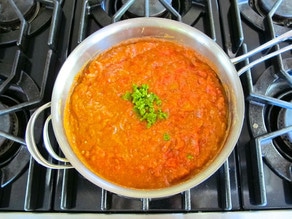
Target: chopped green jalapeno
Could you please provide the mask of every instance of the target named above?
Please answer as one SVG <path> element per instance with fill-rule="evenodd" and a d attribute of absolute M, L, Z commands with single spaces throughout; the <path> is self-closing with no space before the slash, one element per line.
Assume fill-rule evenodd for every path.
<path fill-rule="evenodd" d="M 160 107 L 162 103 L 162 102 L 157 95 L 153 93 L 149 93 L 149 86 L 146 84 L 142 84 L 141 86 L 133 85 L 132 90 L 132 92 L 127 91 L 122 97 L 125 100 L 131 101 L 134 105 L 133 109 L 137 114 L 139 117 L 141 121 L 146 121 L 147 123 L 147 128 L 149 128 L 158 120 L 165 119 L 168 117 L 167 113 L 163 112 L 161 108 Z"/>
<path fill-rule="evenodd" d="M 165 141 L 169 141 L 170 139 L 170 135 L 168 133 L 164 133 L 163 138 Z"/>

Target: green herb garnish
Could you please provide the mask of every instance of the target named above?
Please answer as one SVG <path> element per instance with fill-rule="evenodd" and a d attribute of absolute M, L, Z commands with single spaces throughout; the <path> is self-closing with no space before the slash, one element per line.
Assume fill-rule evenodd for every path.
<path fill-rule="evenodd" d="M 169 133 L 164 133 L 163 138 L 165 141 L 169 141 L 170 140 L 170 136 Z"/>
<path fill-rule="evenodd" d="M 192 160 L 194 157 L 192 154 L 187 154 L 187 159 Z"/>
<path fill-rule="evenodd" d="M 160 106 L 161 106 L 162 102 L 159 98 L 158 96 L 153 93 L 149 93 L 148 88 L 149 90 L 149 86 L 146 84 L 142 84 L 141 86 L 133 85 L 132 90 L 132 92 L 127 92 L 121 97 L 125 100 L 131 101 L 134 105 L 133 109 L 136 112 L 139 117 L 141 121 L 146 121 L 147 123 L 147 128 L 149 128 L 159 119 L 165 119 L 168 117 L 167 113 L 163 112 Z"/>

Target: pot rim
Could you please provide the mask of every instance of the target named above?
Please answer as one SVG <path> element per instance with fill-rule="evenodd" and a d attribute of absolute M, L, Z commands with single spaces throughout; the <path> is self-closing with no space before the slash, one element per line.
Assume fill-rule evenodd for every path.
<path fill-rule="evenodd" d="M 51 104 L 52 124 L 55 135 L 61 149 L 65 156 L 70 162 L 75 169 L 91 182 L 104 189 L 123 196 L 135 198 L 158 198 L 170 196 L 187 190 L 201 183 L 215 173 L 219 169 L 229 156 L 233 150 L 236 144 L 240 134 L 243 122 L 244 114 L 244 96 L 240 80 L 236 70 L 230 59 L 222 49 L 211 39 L 203 33 L 195 28 L 173 20 L 162 18 L 134 18 L 117 22 L 103 28 L 92 34 L 83 41 L 73 50 L 64 63 L 60 70 L 54 85 Z M 219 57 L 218 62 L 223 63 L 222 67 L 231 79 L 233 83 L 233 88 L 229 95 L 232 100 L 233 105 L 231 106 L 232 116 L 228 137 L 221 151 L 212 162 L 211 161 L 205 169 L 188 180 L 170 187 L 159 189 L 133 189 L 117 185 L 98 176 L 89 170 L 77 157 L 73 152 L 66 138 L 63 126 L 63 105 L 66 100 L 67 96 L 61 96 L 68 93 L 71 86 L 63 86 L 66 84 L 72 84 L 72 80 L 68 81 L 69 74 L 72 74 L 71 70 L 75 63 L 81 60 L 76 59 L 82 54 L 82 60 L 85 64 L 94 57 L 97 53 L 93 54 L 88 52 L 89 48 L 93 46 L 97 42 L 108 38 L 114 34 L 118 35 L 122 31 L 129 31 L 133 28 L 140 29 L 141 33 L 147 32 L 147 27 L 152 28 L 161 28 L 162 35 L 166 36 L 163 30 L 169 30 L 172 32 L 176 32 L 196 41 L 203 45 L 203 49 L 207 48 Z M 111 45 L 105 45 L 99 48 L 97 52 L 100 52 L 113 44 Z M 72 72 L 76 76 L 76 70 Z"/>

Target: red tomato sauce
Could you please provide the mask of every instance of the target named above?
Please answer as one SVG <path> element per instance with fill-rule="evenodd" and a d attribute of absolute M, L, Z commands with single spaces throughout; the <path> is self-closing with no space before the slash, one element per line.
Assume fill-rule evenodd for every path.
<path fill-rule="evenodd" d="M 228 127 L 228 103 L 224 88 L 217 76 L 216 72 L 191 49 L 172 41 L 153 38 L 143 38 L 124 42 L 98 55 L 77 75 L 65 107 L 64 122 L 67 137 L 73 150 L 84 164 L 96 174 L 114 183 L 127 187 L 143 189 L 163 188 L 186 180 L 202 170 L 221 150 Z M 162 102 L 161 109 L 168 114 L 167 119 L 159 120 L 148 129 L 145 122 L 141 121 L 133 110 L 133 104 L 121 97 L 128 91 L 132 91 L 132 84 L 140 85 L 145 84 L 149 85 L 149 91 L 157 95 Z"/>

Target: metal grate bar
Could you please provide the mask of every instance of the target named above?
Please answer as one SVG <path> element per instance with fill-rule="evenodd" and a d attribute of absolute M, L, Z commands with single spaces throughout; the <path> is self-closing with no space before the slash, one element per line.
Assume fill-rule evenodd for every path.
<path fill-rule="evenodd" d="M 236 23 L 237 24 L 232 26 L 235 28 L 234 33 L 234 37 L 231 38 L 235 40 L 232 43 L 234 53 L 237 53 L 241 46 L 242 46 L 244 38 L 243 33 L 242 26 L 240 20 L 241 22 L 240 12 L 239 8 L 237 4 L 237 0 L 232 0 L 231 7 L 232 7 L 231 14 L 231 18 L 233 21 L 234 19 Z"/>
<path fill-rule="evenodd" d="M 253 173 L 256 180 L 254 182 L 254 187 L 255 201 L 257 205 L 263 206 L 267 205 L 267 194 L 265 182 L 265 178 L 263 164 L 263 157 L 268 156 L 265 152 L 263 152 L 267 150 L 270 155 L 271 151 L 269 151 L 269 145 L 272 140 L 273 139 L 284 134 L 292 131 L 292 126 L 287 127 L 261 136 L 256 138 L 255 139 L 252 143 L 251 147 L 253 155 L 253 159 L 252 161 L 254 170 Z M 286 166 L 290 169 L 290 173 L 289 174 L 289 170 L 288 171 L 287 176 L 288 174 L 287 180 L 291 181 L 291 163 L 289 162 L 284 159 L 280 161 L 284 169 Z M 273 156 L 272 159 L 268 159 L 273 162 Z"/>
<path fill-rule="evenodd" d="M 9 3 L 16 13 L 18 18 L 19 18 L 21 24 L 20 25 L 20 29 L 19 36 L 17 40 L 17 46 L 21 48 L 21 49 L 25 49 L 26 47 L 26 38 L 28 30 L 28 24 L 25 19 L 23 15 L 16 5 L 14 1 L 13 0 L 9 0 Z"/>
<path fill-rule="evenodd" d="M 178 21 L 182 21 L 182 17 L 181 16 L 167 1 L 163 0 L 159 0 L 162 5 L 173 15 L 175 16 Z"/>
<path fill-rule="evenodd" d="M 39 209 L 40 210 L 51 210 L 51 206 L 53 195 L 53 182 L 54 184 L 53 170 L 51 169 L 46 169 L 35 162 L 33 158 L 31 158 L 30 161 L 29 165 L 29 169 L 28 180 L 27 180 L 24 206 L 24 210 L 27 211 L 31 211 Z"/>
<path fill-rule="evenodd" d="M 210 33 L 209 33 L 211 38 L 215 41 L 216 41 L 215 23 L 214 16 L 212 1 L 210 0 L 208 0 L 207 3 L 208 16 L 209 20 L 209 25 L 208 25 Z"/>
<path fill-rule="evenodd" d="M 251 171 L 253 179 L 252 178 L 253 184 L 252 183 L 253 189 L 254 190 L 250 193 L 253 194 L 254 200 L 254 204 L 258 205 L 259 206 L 265 206 L 267 203 L 266 189 L 265 184 L 264 173 L 262 156 L 261 149 L 257 144 L 255 140 L 250 142 L 251 154 L 251 159 L 252 171 Z M 254 95 L 253 82 L 250 69 L 248 70 L 245 75 L 246 75 L 248 83 L 248 88 L 250 93 L 248 98 L 250 98 Z M 247 53 L 247 46 L 244 42 L 242 46 L 243 53 Z M 245 59 L 245 64 L 249 64 L 249 59 Z"/>
<path fill-rule="evenodd" d="M 82 8 L 80 22 L 78 34 L 78 44 L 84 40 L 86 36 L 86 31 L 88 16 L 88 12 L 89 8 L 88 4 L 88 0 L 84 0 L 82 4 Z"/>
<path fill-rule="evenodd" d="M 191 202 L 191 193 L 190 189 L 188 190 L 187 190 L 184 192 L 182 198 L 183 196 L 183 206 L 184 210 L 189 211 L 192 209 Z"/>
<path fill-rule="evenodd" d="M 6 80 L 0 85 L 0 94 L 3 94 L 7 88 L 11 85 L 12 81 L 13 82 L 19 81 L 18 80 L 20 76 L 23 64 L 24 56 L 23 52 L 21 50 L 17 50 L 15 54 L 13 64 L 12 69 Z M 4 113 L 1 109 L 0 114 L 0 115 L 4 114 Z"/>
<path fill-rule="evenodd" d="M 267 203 L 266 189 L 265 182 L 263 164 L 261 148 L 258 141 L 254 141 L 256 142 L 251 142 L 252 165 L 253 169 L 252 173 L 253 173 L 254 180 L 253 186 L 254 190 L 253 192 L 255 199 L 255 204 L 262 206 L 266 205 Z"/>
<path fill-rule="evenodd" d="M 220 194 L 221 200 L 221 207 L 225 210 L 231 210 L 232 208 L 231 188 L 230 176 L 229 167 L 229 163 L 228 158 L 221 168 L 220 180 L 224 181 L 222 182 L 221 183 L 221 187 L 222 189 Z"/>
<path fill-rule="evenodd" d="M 271 39 L 275 37 L 276 36 L 276 32 L 273 23 L 273 18 L 274 14 L 282 2 L 282 0 L 278 0 L 274 5 L 271 10 L 268 14 L 264 21 L 266 21 L 268 27 L 267 28 L 267 29 L 269 32 Z M 292 87 L 292 78 L 290 74 L 284 69 L 283 62 L 281 55 L 281 54 L 274 58 L 275 63 L 274 66 L 276 66 L 278 71 L 277 71 L 280 76 L 286 79 L 286 80 Z M 281 46 L 277 45 L 273 47 L 275 47 L 275 50 L 279 50 Z"/>
<path fill-rule="evenodd" d="M 53 6 L 53 10 L 51 24 L 48 39 L 48 44 L 51 49 L 55 51 L 56 49 L 57 39 L 60 26 L 61 22 L 61 15 L 62 17 L 61 10 L 61 6 L 59 2 L 60 1 L 55 0 L 50 4 Z"/>
<path fill-rule="evenodd" d="M 123 5 L 114 15 L 113 14 L 112 21 L 113 23 L 119 21 L 121 18 L 125 13 L 133 4 L 136 0 L 129 0 L 124 4 Z"/>
<path fill-rule="evenodd" d="M 110 192 L 106 191 L 108 190 L 102 189 L 101 198 L 101 209 L 102 211 L 106 211 L 110 209 L 111 207 L 110 202 L 111 204 Z"/>
<path fill-rule="evenodd" d="M 69 187 L 69 182 L 71 181 L 72 177 L 70 177 L 70 172 L 72 171 L 68 169 L 64 169 L 63 171 L 62 186 L 61 199 L 60 208 L 64 210 L 70 209 L 71 208 L 73 203 L 72 202 L 72 196 L 69 194 L 72 194 Z"/>
<path fill-rule="evenodd" d="M 150 9 L 149 4 L 149 0 L 145 0 L 145 17 L 149 17 L 150 15 Z"/>
<path fill-rule="evenodd" d="M 9 107 L 6 108 L 2 110 L 0 110 L 0 115 L 2 115 L 8 113 L 16 112 L 22 110 L 24 109 L 22 108 L 33 107 L 39 104 L 40 104 L 43 99 L 49 73 L 55 68 L 56 58 L 56 54 L 51 50 L 49 50 L 47 54 L 46 60 L 46 64 L 44 68 L 42 82 L 40 88 L 41 88 L 39 94 L 34 98 L 25 102 Z M 4 83 L 0 86 L 0 90 L 5 84 Z"/>
<path fill-rule="evenodd" d="M 149 201 L 151 201 L 147 198 L 143 198 L 142 201 L 142 210 L 144 211 L 148 211 L 149 209 Z"/>

